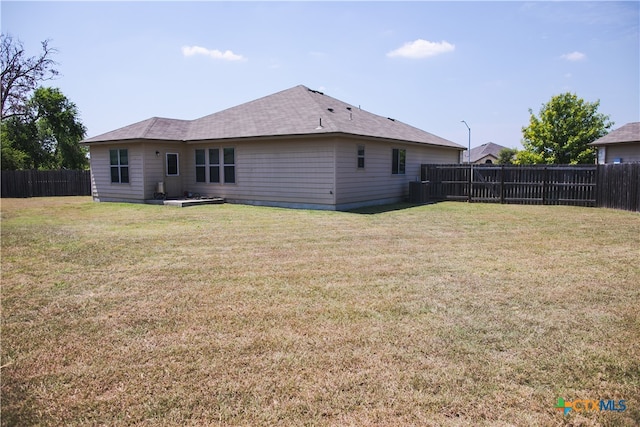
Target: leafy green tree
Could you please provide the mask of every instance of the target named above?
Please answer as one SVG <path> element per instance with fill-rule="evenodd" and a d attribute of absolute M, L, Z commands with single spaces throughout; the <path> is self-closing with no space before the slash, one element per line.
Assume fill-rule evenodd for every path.
<path fill-rule="evenodd" d="M 79 119 L 79 113 L 76 105 L 65 97 L 58 88 L 38 88 L 30 102 L 30 109 L 33 114 L 38 132 L 38 137 L 41 147 L 53 155 L 53 163 L 57 168 L 74 169 L 83 169 L 88 166 L 87 149 L 78 144 L 86 134 L 86 129 Z"/>
<path fill-rule="evenodd" d="M 27 102 L 22 114 L 13 116 L 2 121 L 2 169 L 25 169 L 29 168 L 42 169 L 84 169 L 88 168 L 87 149 L 79 145 L 86 133 L 86 129 L 79 119 L 77 107 L 63 95 L 58 88 L 38 88 Z"/>
<path fill-rule="evenodd" d="M 513 164 L 518 165 L 546 164 L 545 163 L 543 156 L 537 153 L 525 150 L 521 150 L 517 152 L 513 161 Z"/>
<path fill-rule="evenodd" d="M 512 164 L 514 163 L 514 159 L 516 155 L 518 152 L 518 150 L 514 148 L 503 148 L 498 154 L 497 164 Z"/>
<path fill-rule="evenodd" d="M 2 152 L 2 169 L 7 170 L 41 168 L 47 168 L 50 155 L 39 145 L 37 128 L 34 121 L 26 119 L 26 116 L 13 116 L 2 121 L 2 132 L 1 136 Z"/>
<path fill-rule="evenodd" d="M 14 147 L 12 142 L 16 140 L 16 136 L 9 136 L 11 131 L 16 130 L 9 126 L 10 122 L 6 120 L 1 122 L 0 127 L 0 141 L 2 141 L 1 148 L 1 170 L 17 170 L 29 168 L 29 156 L 24 152 Z"/>
<path fill-rule="evenodd" d="M 571 93 L 565 93 L 551 97 L 550 101 L 542 106 L 538 117 L 529 108 L 530 122 L 528 126 L 522 128 L 524 151 L 529 154 L 522 154 L 518 161 L 528 161 L 536 163 L 557 164 L 572 164 L 593 163 L 595 159 L 595 150 L 587 144 L 607 134 L 614 122 L 609 121 L 609 116 L 598 113 L 599 101 L 591 103 L 586 101 Z"/>
<path fill-rule="evenodd" d="M 37 56 L 28 57 L 22 43 L 8 34 L 0 34 L 1 130 L 2 169 L 24 169 L 28 168 L 47 169 L 67 168 L 72 169 L 82 169 L 88 167 L 87 150 L 79 145 L 87 130 L 79 120 L 77 107 L 63 95 L 59 89 L 36 87 L 43 81 L 53 79 L 58 74 L 52 56 L 57 51 L 49 46 L 49 41 L 42 42 L 42 52 Z"/>

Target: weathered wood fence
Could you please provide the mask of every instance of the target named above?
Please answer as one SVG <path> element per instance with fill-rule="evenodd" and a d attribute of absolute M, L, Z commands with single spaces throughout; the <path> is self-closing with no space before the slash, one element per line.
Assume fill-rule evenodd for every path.
<path fill-rule="evenodd" d="M 603 207 L 621 209 L 632 211 L 640 212 L 640 163 L 630 163 L 626 164 L 611 164 L 598 166 L 597 189 L 598 189 L 597 200 L 597 207 Z"/>
<path fill-rule="evenodd" d="M 428 200 L 460 200 L 474 202 L 557 205 L 598 206 L 640 211 L 639 183 L 640 164 L 606 165 L 545 165 L 525 166 L 503 165 L 457 165 L 422 165 L 421 172 L 422 188 L 418 189 L 414 186 L 413 195 L 418 194 L 417 198 Z"/>
<path fill-rule="evenodd" d="M 57 196 L 78 196 L 91 195 L 91 184 L 90 171 L 86 170 L 50 170 L 46 171 L 36 170 L 21 170 L 17 171 L 2 171 L 1 178 L 1 197 L 34 197 Z"/>

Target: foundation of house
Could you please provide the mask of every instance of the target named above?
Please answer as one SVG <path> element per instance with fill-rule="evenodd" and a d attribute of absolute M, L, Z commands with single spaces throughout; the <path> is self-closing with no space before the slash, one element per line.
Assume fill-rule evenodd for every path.
<path fill-rule="evenodd" d="M 162 205 L 166 206 L 183 207 L 194 206 L 216 204 L 222 204 L 226 201 L 222 198 L 210 198 L 190 199 L 186 198 L 184 199 L 178 199 L 156 200 L 145 200 L 145 204 Z"/>

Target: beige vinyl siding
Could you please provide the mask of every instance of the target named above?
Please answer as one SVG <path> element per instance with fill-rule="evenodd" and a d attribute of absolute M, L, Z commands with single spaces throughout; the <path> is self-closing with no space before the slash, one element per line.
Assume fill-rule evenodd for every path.
<path fill-rule="evenodd" d="M 336 205 L 345 205 L 369 201 L 399 201 L 408 196 L 408 183 L 420 178 L 420 165 L 428 163 L 458 163 L 459 150 L 414 144 L 352 139 L 348 139 L 337 144 L 336 184 Z M 392 152 L 393 148 L 406 149 L 405 175 L 392 175 Z M 365 169 L 357 169 L 357 149 L 359 145 L 365 145 Z"/>
<path fill-rule="evenodd" d="M 164 145 L 145 143 L 144 146 L 144 163 L 146 179 L 144 185 L 144 199 L 152 199 L 155 191 L 157 182 L 164 181 L 164 158 L 166 151 Z M 156 156 L 156 150 L 160 153 Z"/>
<path fill-rule="evenodd" d="M 144 144 L 145 174 L 145 199 L 152 199 L 158 182 L 164 181 L 165 191 L 171 197 L 176 197 L 181 196 L 186 189 L 183 175 L 185 164 L 185 153 L 187 150 L 184 145 L 174 142 L 148 142 Z M 178 153 L 179 176 L 166 176 L 166 153 Z M 156 157 L 156 151 L 160 152 Z"/>
<path fill-rule="evenodd" d="M 206 143 L 190 144 L 185 153 L 184 183 L 189 191 L 203 195 L 221 197 L 232 201 L 249 202 L 273 202 L 277 203 L 333 205 L 335 201 L 334 196 L 334 140 L 305 138 L 300 140 L 266 141 L 246 141 L 223 143 L 216 141 Z M 196 183 L 195 170 L 195 149 L 235 148 L 235 183 Z"/>
<path fill-rule="evenodd" d="M 459 151 L 455 149 L 356 137 L 324 136 L 316 138 L 303 137 L 297 138 L 198 142 L 185 144 L 175 141 L 150 141 L 121 144 L 91 145 L 92 186 L 95 199 L 103 201 L 143 201 L 152 198 L 158 182 L 163 181 L 167 191 L 171 186 L 170 196 L 179 196 L 184 191 L 212 197 L 220 197 L 236 202 L 328 209 L 344 209 L 361 205 L 399 201 L 408 196 L 408 183 L 420 178 L 420 165 L 426 163 L 458 163 Z M 224 148 L 233 148 L 235 152 L 235 183 L 196 183 L 195 149 L 219 148 L 222 161 Z M 126 184 L 111 184 L 110 179 L 109 149 L 128 148 L 130 182 Z M 394 148 L 406 150 L 405 175 L 392 175 L 392 152 Z M 179 177 L 166 177 L 166 153 L 179 153 Z M 365 146 L 365 168 L 358 168 L 358 145 Z"/>
<path fill-rule="evenodd" d="M 143 148 L 142 144 L 136 143 L 132 144 L 128 144 L 98 145 L 90 147 L 90 156 L 92 187 L 92 194 L 95 200 L 104 201 L 144 201 L 144 161 Z M 110 158 L 109 149 L 128 149 L 129 183 L 111 183 L 110 166 Z"/>
<path fill-rule="evenodd" d="M 620 158 L 623 163 L 640 162 L 640 142 L 636 143 L 609 144 L 602 147 L 606 147 L 606 163 L 614 163 L 615 159 Z"/>

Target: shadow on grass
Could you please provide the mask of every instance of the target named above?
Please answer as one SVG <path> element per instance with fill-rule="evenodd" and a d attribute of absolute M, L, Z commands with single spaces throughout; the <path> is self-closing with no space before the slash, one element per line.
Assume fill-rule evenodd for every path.
<path fill-rule="evenodd" d="M 27 383 L 20 381 L 12 382 L 12 379 L 7 380 L 7 376 L 3 373 L 2 400 L 2 418 L 1 425 L 4 426 L 38 425 L 38 419 L 34 410 L 36 403 L 34 398 L 27 393 L 28 387 Z"/>
<path fill-rule="evenodd" d="M 434 204 L 436 202 L 422 203 L 410 203 L 407 202 L 403 203 L 398 203 L 392 204 L 371 206 L 354 209 L 346 211 L 346 212 L 350 213 L 372 215 L 408 209 L 416 207 Z"/>

